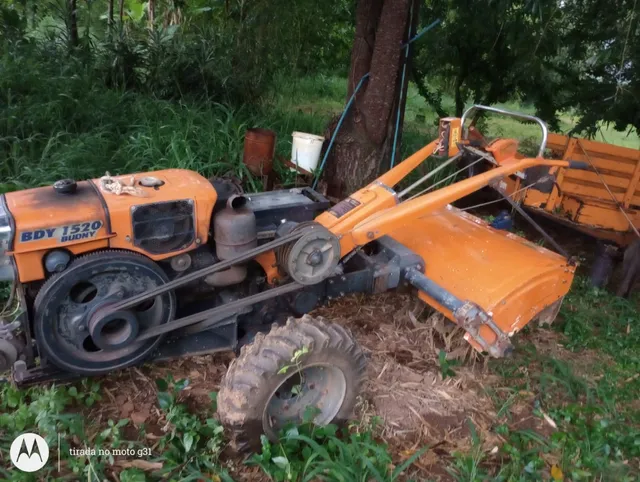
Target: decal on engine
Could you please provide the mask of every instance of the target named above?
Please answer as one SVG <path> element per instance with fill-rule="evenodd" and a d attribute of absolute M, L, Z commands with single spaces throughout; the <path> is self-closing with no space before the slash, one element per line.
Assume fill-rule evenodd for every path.
<path fill-rule="evenodd" d="M 46 239 L 57 239 L 62 243 L 84 239 L 89 239 L 95 237 L 96 233 L 103 225 L 102 220 L 97 220 L 86 222 L 50 228 L 46 228 L 29 231 L 23 231 L 20 235 L 20 241 L 21 243 Z"/>

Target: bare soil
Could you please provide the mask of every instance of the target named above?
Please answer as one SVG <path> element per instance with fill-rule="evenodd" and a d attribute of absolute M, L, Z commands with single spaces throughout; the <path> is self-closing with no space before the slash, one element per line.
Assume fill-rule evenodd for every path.
<path fill-rule="evenodd" d="M 533 412 L 536 394 L 522 391 L 513 396 L 504 379 L 489 371 L 486 360 L 470 348 L 457 328 L 429 310 L 412 296 L 404 294 L 386 294 L 375 296 L 352 296 L 337 301 L 312 313 L 350 327 L 368 357 L 368 381 L 353 416 L 359 423 L 355 430 L 376 427 L 377 436 L 387 444 L 399 464 L 425 445 L 431 447 L 415 464 L 408 475 L 419 479 L 451 480 L 445 469 L 455 451 L 466 451 L 472 447 L 471 423 L 483 441 L 483 449 L 489 453 L 501 444 L 501 439 L 492 429 L 496 424 L 506 422 L 513 428 L 534 430 L 548 436 L 555 430 L 551 423 Z M 213 417 L 213 407 L 209 394 L 217 391 L 233 353 L 188 358 L 130 369 L 101 380 L 106 396 L 87 416 L 97 428 L 110 419 L 130 418 L 131 422 L 124 432 L 127 437 L 137 440 L 139 427 L 144 423 L 147 442 L 153 448 L 161 436 L 170 428 L 157 404 L 156 379 L 172 375 L 174 379 L 188 378 L 190 382 L 182 395 L 182 401 L 195 413 Z M 604 362 L 602 355 L 586 351 L 575 354 L 563 348 L 557 332 L 535 329 L 529 334 L 520 334 L 535 344 L 538 351 L 569 362 L 586 376 L 593 376 L 589 367 Z M 223 462 L 237 480 L 266 480 L 256 467 L 246 467 L 238 456 L 226 451 L 223 455 Z M 438 357 L 440 350 L 446 350 L 448 358 L 459 360 L 453 377 L 443 378 Z M 509 392 L 509 403 L 497 400 L 501 392 Z"/>

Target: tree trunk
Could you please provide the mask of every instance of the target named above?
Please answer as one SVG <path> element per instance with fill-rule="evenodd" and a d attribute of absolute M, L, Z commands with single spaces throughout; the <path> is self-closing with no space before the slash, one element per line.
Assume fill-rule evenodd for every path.
<path fill-rule="evenodd" d="M 79 42 L 78 30 L 77 21 L 77 0 L 68 0 L 69 22 L 69 37 L 70 45 L 73 47 L 77 46 Z"/>
<path fill-rule="evenodd" d="M 462 93 L 462 89 L 464 81 L 466 78 L 466 72 L 460 71 L 456 77 L 454 89 L 455 95 L 455 117 L 461 117 L 463 113 L 465 106 L 465 99 Z"/>
<path fill-rule="evenodd" d="M 154 26 L 155 20 L 155 10 L 156 4 L 155 0 L 148 0 L 148 28 L 152 30 Z"/>
<path fill-rule="evenodd" d="M 356 28 L 351 57 L 351 62 L 348 85 L 349 98 L 364 75 L 369 72 L 369 77 L 358 92 L 354 103 L 351 107 L 336 138 L 322 178 L 328 195 L 340 198 L 359 189 L 378 176 L 391 150 L 396 107 L 399 88 L 399 70 L 404 52 L 401 48 L 408 24 L 410 0 L 359 0 L 356 10 Z M 338 125 L 336 118 L 328 126 L 327 139 Z"/>
<path fill-rule="evenodd" d="M 108 3 L 107 24 L 109 36 L 113 32 L 114 20 L 114 0 L 109 0 Z"/>
<path fill-rule="evenodd" d="M 119 20 L 121 26 L 123 24 L 124 12 L 124 0 L 119 0 Z"/>

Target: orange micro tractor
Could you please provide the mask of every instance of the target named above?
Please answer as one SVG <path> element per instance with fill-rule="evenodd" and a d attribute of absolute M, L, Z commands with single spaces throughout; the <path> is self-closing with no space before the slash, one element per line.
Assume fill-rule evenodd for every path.
<path fill-rule="evenodd" d="M 262 432 L 273 439 L 285 424 L 300 421 L 309 406 L 317 408 L 317 424 L 346 419 L 353 408 L 366 373 L 364 356 L 350 332 L 345 327 L 305 315 L 327 300 L 353 293 L 378 293 L 408 283 L 417 288 L 418 296 L 467 331 L 467 339 L 475 348 L 500 357 L 511 351 L 510 337 L 533 319 L 551 322 L 571 284 L 575 267 L 572 261 L 514 235 L 494 229 L 481 220 L 450 205 L 455 200 L 534 166 L 556 168 L 581 167 L 571 161 L 513 157 L 513 144 L 493 145 L 496 168 L 443 188 L 408 197 L 411 192 L 434 175 L 434 170 L 400 192 L 394 188 L 435 151 L 452 155 L 437 171 L 451 165 L 466 152 L 459 119 L 442 119 L 447 132 L 362 189 L 331 208 L 326 198 L 307 188 L 242 195 L 234 182 L 216 178 L 210 180 L 188 170 L 169 170 L 76 182 L 65 180 L 50 186 L 0 196 L 0 279 L 13 280 L 20 317 L 0 323 L 0 370 L 12 369 L 14 380 L 21 385 L 76 376 L 103 374 L 151 359 L 155 360 L 244 348 L 229 368 L 218 397 L 218 411 L 238 447 L 254 446 Z"/>

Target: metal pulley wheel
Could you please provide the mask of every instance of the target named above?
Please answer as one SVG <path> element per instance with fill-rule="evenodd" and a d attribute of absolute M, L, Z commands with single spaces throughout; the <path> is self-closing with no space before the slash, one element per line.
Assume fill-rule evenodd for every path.
<path fill-rule="evenodd" d="M 278 249 L 277 254 L 278 263 L 291 277 L 295 281 L 304 285 L 312 285 L 320 282 L 333 274 L 340 260 L 340 242 L 336 235 L 320 224 L 313 223 L 303 223 L 295 227 L 291 232 L 303 229 L 307 231 L 300 239 Z"/>
<path fill-rule="evenodd" d="M 136 341 L 136 337 L 140 332 L 168 322 L 173 319 L 176 307 L 175 294 L 171 292 L 163 294 L 129 309 L 112 312 L 103 317 L 98 314 L 116 302 L 135 296 L 166 283 L 169 279 L 156 263 L 141 255 L 118 251 L 102 251 L 78 258 L 72 262 L 66 270 L 50 277 L 40 290 L 34 304 L 34 334 L 41 355 L 58 367 L 66 371 L 91 375 L 101 374 L 138 363 L 151 354 L 161 341 L 161 336 L 143 341 Z"/>

